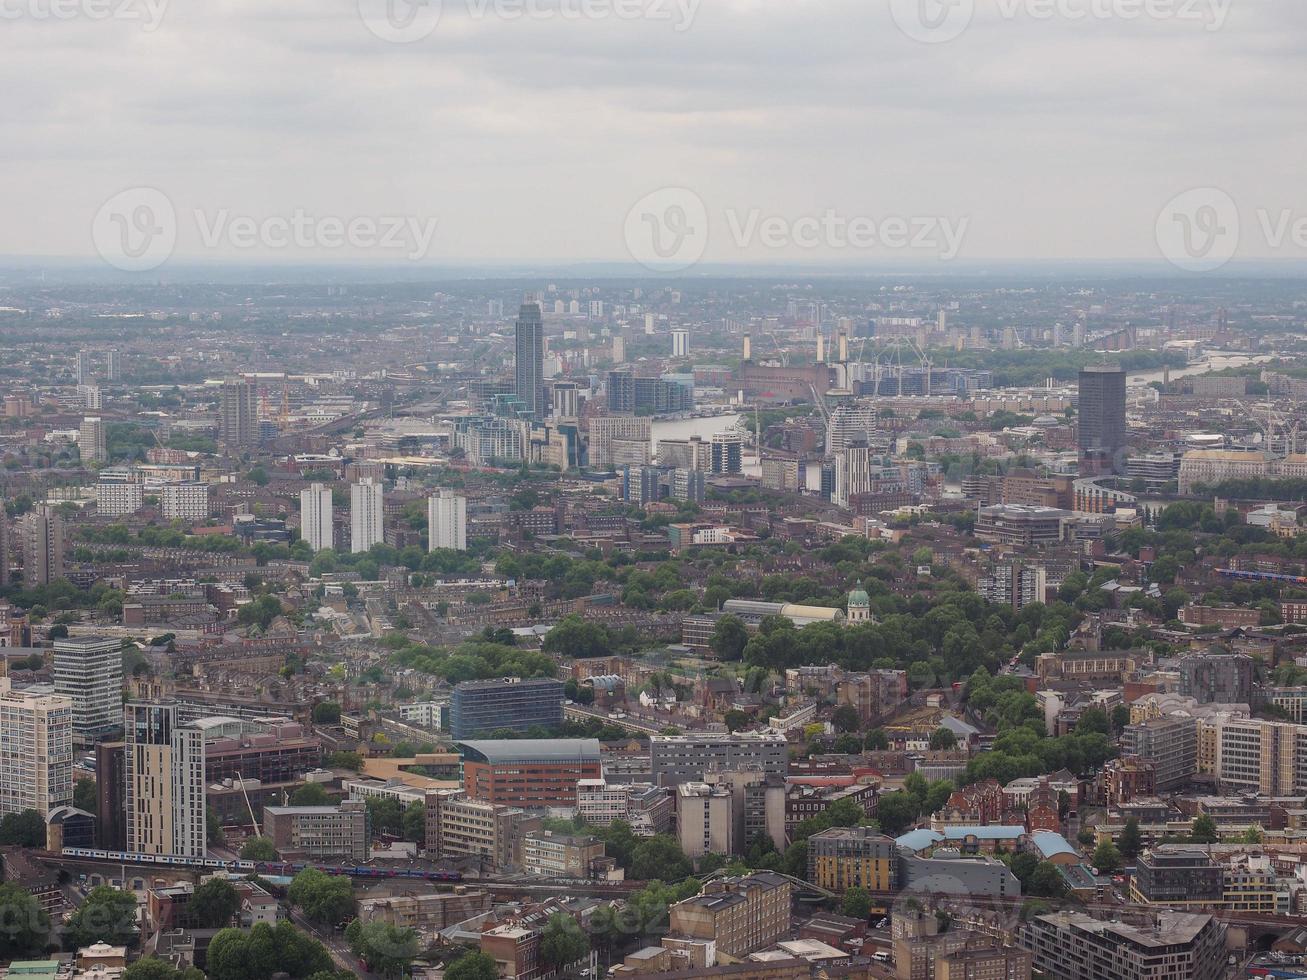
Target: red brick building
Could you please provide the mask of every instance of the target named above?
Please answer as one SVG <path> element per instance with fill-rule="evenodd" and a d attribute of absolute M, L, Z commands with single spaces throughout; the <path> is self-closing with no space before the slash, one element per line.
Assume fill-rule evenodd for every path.
<path fill-rule="evenodd" d="M 525 809 L 570 806 L 575 806 L 577 780 L 601 778 L 600 746 L 596 739 L 528 740 L 473 740 L 457 743 L 462 759 L 463 787 L 469 797 Z"/>

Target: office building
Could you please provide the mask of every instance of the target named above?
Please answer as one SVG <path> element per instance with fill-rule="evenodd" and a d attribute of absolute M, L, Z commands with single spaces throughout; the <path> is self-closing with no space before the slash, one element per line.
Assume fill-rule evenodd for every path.
<path fill-rule="evenodd" d="M 956 950 L 936 957 L 934 964 L 934 980 L 1031 980 L 1033 956 L 1029 951 L 1007 946 L 984 945 L 974 948 Z"/>
<path fill-rule="evenodd" d="M 165 484 L 159 491 L 161 514 L 166 521 L 178 521 L 188 524 L 202 523 L 208 520 L 210 515 L 210 488 L 208 484 L 195 482 Z"/>
<path fill-rule="evenodd" d="M 788 763 L 788 746 L 785 738 L 778 733 L 701 733 L 682 735 L 658 735 L 651 738 L 651 771 L 655 785 L 672 786 L 689 781 L 702 782 L 706 774 L 717 772 L 742 772 L 755 771 L 765 774 L 785 775 Z"/>
<path fill-rule="evenodd" d="M 684 329 L 675 329 L 671 331 L 672 347 L 672 358 L 686 358 L 689 354 L 689 331 Z"/>
<path fill-rule="evenodd" d="M 428 511 L 429 551 L 446 550 L 467 551 L 466 530 L 466 498 L 450 490 L 442 489 L 437 496 L 428 499 Z"/>
<path fill-rule="evenodd" d="M 384 542 L 384 495 L 383 484 L 372 478 L 365 478 L 351 486 L 351 553 L 365 553 L 376 545 Z"/>
<path fill-rule="evenodd" d="M 697 859 L 709 853 L 727 855 L 735 853 L 741 844 L 735 833 L 735 817 L 733 811 L 733 793 L 729 787 L 698 782 L 682 782 L 677 788 L 677 823 L 681 850 L 690 858 Z"/>
<path fill-rule="evenodd" d="M 732 957 L 740 957 L 770 945 L 789 932 L 791 925 L 791 885 L 788 879 L 771 872 L 759 872 L 744 877 L 722 879 L 706 884 L 700 894 L 675 904 L 669 910 L 672 936 L 715 942 L 718 950 Z"/>
<path fill-rule="evenodd" d="M 142 484 L 135 482 L 109 482 L 103 480 L 96 484 L 96 514 L 106 517 L 116 517 L 129 515 L 141 509 L 144 504 L 144 490 Z"/>
<path fill-rule="evenodd" d="M 453 737 L 457 739 L 471 738 L 501 729 L 526 732 L 533 728 L 554 729 L 562 724 L 564 689 L 563 682 L 551 678 L 521 679 L 516 677 L 462 682 L 456 685 L 451 700 L 450 724 Z"/>
<path fill-rule="evenodd" d="M 48 585 L 64 576 L 64 534 L 63 521 L 54 507 L 41 503 L 21 518 L 21 532 L 24 556 L 24 584 L 30 587 Z"/>
<path fill-rule="evenodd" d="M 526 739 L 521 740 L 479 740 L 460 742 L 457 746 L 462 755 L 463 790 L 472 798 L 526 808 L 575 807 L 578 781 L 601 778 L 599 742 L 594 739 Z"/>
<path fill-rule="evenodd" d="M 974 532 L 977 539 L 985 542 L 1023 548 L 1057 545 L 1063 540 L 1066 522 L 1073 516 L 1070 511 L 1049 507 L 1001 504 L 979 508 Z"/>
<path fill-rule="evenodd" d="M 856 886 L 871 891 L 886 892 L 895 889 L 897 881 L 898 849 L 894 840 L 867 827 L 831 828 L 808 838 L 808 880 L 819 886 L 839 893 Z"/>
<path fill-rule="evenodd" d="M 540 829 L 541 820 L 519 808 L 472 798 L 460 790 L 431 790 L 426 795 L 425 848 L 429 857 L 478 857 L 487 871 L 507 871 L 520 867 L 522 860 L 522 844 L 527 834 Z"/>
<path fill-rule="evenodd" d="M 253 385 L 241 379 L 229 379 L 223 382 L 220 392 L 218 428 L 219 439 L 228 450 L 255 445 L 259 440 L 257 390 Z"/>
<path fill-rule="evenodd" d="M 515 392 L 530 419 L 534 421 L 541 421 L 545 418 L 544 359 L 544 324 L 540 306 L 535 303 L 527 303 L 522 306 L 516 323 L 515 354 Z"/>
<path fill-rule="evenodd" d="M 526 834 L 522 842 L 522 870 L 529 874 L 543 875 L 555 878 L 592 878 L 605 859 L 605 847 L 602 841 L 588 836 L 560 834 L 541 829 Z"/>
<path fill-rule="evenodd" d="M 645 783 L 610 783 L 601 778 L 578 780 L 576 810 L 589 826 L 607 827 L 615 820 L 622 820 L 630 825 L 634 834 L 639 837 L 648 837 L 669 831 L 674 821 L 675 811 L 674 799 L 665 789 Z"/>
<path fill-rule="evenodd" d="M 743 440 L 740 432 L 733 431 L 713 434 L 710 439 L 711 461 L 711 470 L 713 474 L 738 475 L 742 470 L 742 454 Z"/>
<path fill-rule="evenodd" d="M 672 500 L 702 505 L 706 495 L 706 482 L 705 475 L 702 471 L 689 469 L 677 469 L 672 471 L 670 483 Z"/>
<path fill-rule="evenodd" d="M 1307 792 L 1307 726 L 1245 718 L 1228 718 L 1217 723 L 1216 767 L 1218 782 L 1223 793 L 1258 793 L 1268 796 L 1300 795 Z"/>
<path fill-rule="evenodd" d="M 578 419 L 580 414 L 580 398 L 579 386 L 574 382 L 556 382 L 552 388 L 552 399 L 553 417 L 561 419 Z"/>
<path fill-rule="evenodd" d="M 123 675 L 122 640 L 116 637 L 84 636 L 55 639 L 52 672 L 56 692 L 71 698 L 73 710 L 73 737 L 78 744 L 93 744 L 120 730 L 123 724 Z"/>
<path fill-rule="evenodd" d="M 1033 970 L 1060 980 L 1118 980 L 1125 977 L 1153 980 L 1221 980 L 1226 974 L 1225 925 L 1210 915 L 1184 912 L 1160 912 L 1150 925 L 1137 925 L 1115 920 L 1099 920 L 1080 912 L 1061 912 L 1033 917 L 1021 934 L 1021 944 L 1033 954 Z"/>
<path fill-rule="evenodd" d="M 588 423 L 588 461 L 591 469 L 606 470 L 621 464 L 644 465 L 648 463 L 651 449 L 651 420 L 646 417 L 624 416 L 609 416 L 590 419 Z M 629 444 L 638 450 L 633 455 L 618 451 Z"/>
<path fill-rule="evenodd" d="M 127 850 L 133 853 L 203 857 L 206 845 L 205 773 L 204 756 L 205 731 L 202 723 L 180 724 L 175 704 L 129 703 L 125 708 L 125 793 Z"/>
<path fill-rule="evenodd" d="M 1182 786 L 1191 779 L 1197 770 L 1199 729 L 1198 719 L 1188 716 L 1164 716 L 1125 726 L 1122 736 L 1122 754 L 1152 763 L 1155 768 L 1154 782 L 1156 790 L 1160 792 Z"/>
<path fill-rule="evenodd" d="M 335 806 L 265 806 L 263 810 L 263 835 L 269 837 L 281 858 L 340 859 L 362 863 L 368 861 L 370 833 L 366 802 L 362 800 L 346 800 Z"/>
<path fill-rule="evenodd" d="M 106 426 L 102 418 L 91 416 L 83 418 L 80 428 L 78 444 L 81 457 L 84 464 L 102 464 L 108 462 L 107 437 Z"/>
<path fill-rule="evenodd" d="M 694 394 L 693 384 L 665 378 L 637 377 L 629 368 L 608 373 L 606 384 L 609 413 L 622 414 L 661 415 L 687 411 L 693 408 Z"/>
<path fill-rule="evenodd" d="M 306 541 L 315 553 L 334 546 L 332 491 L 320 483 L 312 483 L 310 487 L 300 492 L 300 504 L 301 538 Z"/>
<path fill-rule="evenodd" d="M 1180 682 L 1179 694 L 1192 698 L 1200 704 L 1252 704 L 1255 678 L 1255 662 L 1248 655 L 1213 652 L 1186 654 L 1179 660 L 1178 667 Z"/>
<path fill-rule="evenodd" d="M 1146 904 L 1176 906 L 1192 905 L 1196 907 L 1220 905 L 1223 899 L 1223 868 L 1207 852 L 1204 847 L 1193 845 L 1161 845 L 1138 855 L 1135 872 L 1131 880 L 1130 897 L 1132 901 Z"/>
<path fill-rule="evenodd" d="M 1078 431 L 1081 477 L 1124 473 L 1127 447 L 1125 402 L 1126 396 L 1126 372 L 1117 365 L 1086 366 L 1079 374 Z"/>
<path fill-rule="evenodd" d="M 106 354 L 106 380 L 111 383 L 118 383 L 121 379 L 121 357 L 119 351 L 115 350 L 109 350 Z"/>
<path fill-rule="evenodd" d="M 44 819 L 54 809 L 71 803 L 73 798 L 72 763 L 72 701 L 68 696 L 55 694 L 49 686 L 32 687 L 21 691 L 13 691 L 8 677 L 0 677 L 0 816 L 35 809 Z"/>

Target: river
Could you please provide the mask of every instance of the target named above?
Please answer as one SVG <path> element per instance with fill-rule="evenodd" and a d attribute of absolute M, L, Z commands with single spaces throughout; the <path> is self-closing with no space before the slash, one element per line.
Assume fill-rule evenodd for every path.
<path fill-rule="evenodd" d="M 1216 351 L 1208 354 L 1203 361 L 1181 368 L 1170 369 L 1169 375 L 1171 379 L 1204 374 L 1225 369 L 1242 367 L 1252 364 L 1266 363 L 1275 359 L 1275 355 L 1250 355 L 1241 353 Z M 1162 382 L 1166 372 L 1163 370 L 1130 372 L 1128 378 L 1130 384 L 1147 384 L 1155 381 Z"/>

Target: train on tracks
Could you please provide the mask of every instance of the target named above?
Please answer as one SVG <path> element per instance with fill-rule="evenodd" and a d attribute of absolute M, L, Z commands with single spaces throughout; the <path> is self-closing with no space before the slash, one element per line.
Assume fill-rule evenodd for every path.
<path fill-rule="evenodd" d="M 56 855 L 68 859 L 78 859 L 120 864 L 150 865 L 218 871 L 246 875 L 251 874 L 285 876 L 292 876 L 310 867 L 328 874 L 356 878 L 414 879 L 436 882 L 458 883 L 464 881 L 461 873 L 409 867 L 374 867 L 363 865 L 344 865 L 338 866 L 282 861 L 227 860 L 215 858 L 148 854 L 73 847 L 65 847 Z"/>

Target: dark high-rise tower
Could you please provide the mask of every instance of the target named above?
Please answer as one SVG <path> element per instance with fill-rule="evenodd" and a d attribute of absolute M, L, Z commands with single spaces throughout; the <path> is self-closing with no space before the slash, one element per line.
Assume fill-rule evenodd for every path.
<path fill-rule="evenodd" d="M 259 433 L 257 391 L 255 387 L 242 379 L 237 378 L 224 381 L 220 393 L 219 432 L 220 439 L 228 449 L 257 444 Z"/>
<path fill-rule="evenodd" d="M 545 417 L 545 399 L 543 369 L 544 347 L 544 326 L 540 305 L 529 301 L 522 306 L 516 323 L 515 374 L 515 391 L 533 420 L 540 421 Z"/>
<path fill-rule="evenodd" d="M 1117 365 L 1088 366 L 1079 374 L 1079 403 L 1078 412 L 1080 471 L 1082 476 L 1124 473 L 1125 456 L 1127 443 L 1125 414 L 1126 372 Z"/>

